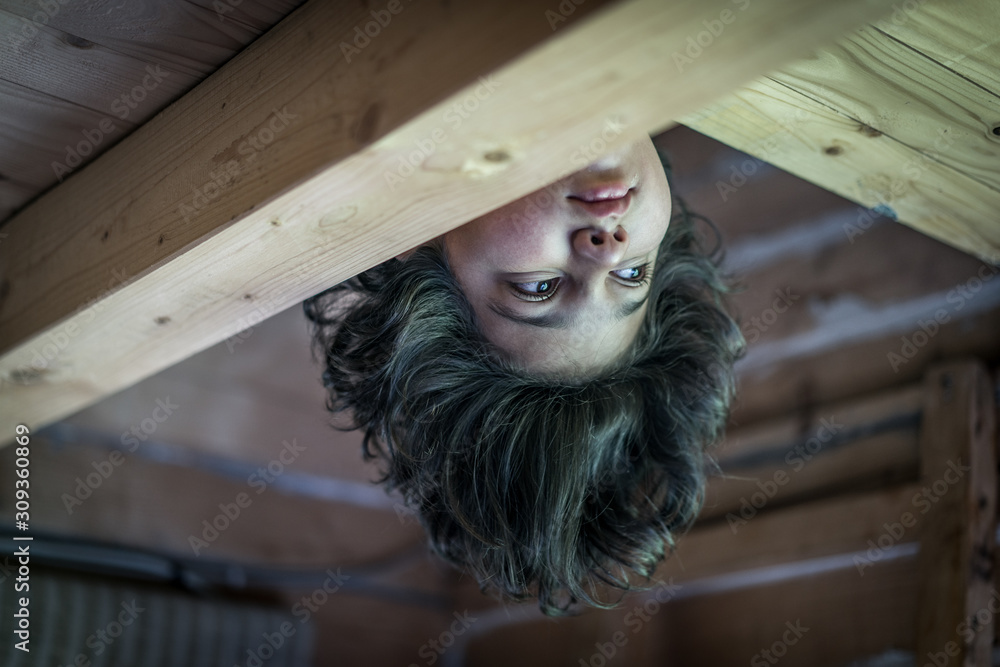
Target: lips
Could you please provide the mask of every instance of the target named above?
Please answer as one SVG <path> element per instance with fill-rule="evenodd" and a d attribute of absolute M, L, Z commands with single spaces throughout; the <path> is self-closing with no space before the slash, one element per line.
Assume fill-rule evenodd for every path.
<path fill-rule="evenodd" d="M 610 184 L 590 188 L 582 192 L 567 196 L 574 203 L 595 217 L 623 216 L 630 206 L 632 198 L 632 191 L 628 186 L 621 184 Z"/>

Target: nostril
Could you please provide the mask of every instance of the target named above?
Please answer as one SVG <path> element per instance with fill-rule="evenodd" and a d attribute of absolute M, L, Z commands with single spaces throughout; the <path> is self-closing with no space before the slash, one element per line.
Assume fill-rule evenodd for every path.
<path fill-rule="evenodd" d="M 619 225 L 616 229 L 613 236 L 617 242 L 624 243 L 627 239 L 627 233 L 623 227 Z"/>
<path fill-rule="evenodd" d="M 591 234 L 591 240 L 593 245 L 598 246 L 603 245 L 604 241 L 602 235 L 598 234 Z"/>

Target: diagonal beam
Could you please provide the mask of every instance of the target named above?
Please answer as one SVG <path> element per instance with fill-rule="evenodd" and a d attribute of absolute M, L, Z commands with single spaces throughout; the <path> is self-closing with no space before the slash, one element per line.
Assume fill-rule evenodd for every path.
<path fill-rule="evenodd" d="M 701 107 L 727 91 L 878 15 L 889 0 L 678 1 L 630 0 L 610 5 L 488 0 L 468 6 L 399 2 L 386 25 L 371 27 L 372 13 L 313 0 L 164 112 L 6 224 L 7 237 L 0 245 L 0 378 L 0 432 L 7 434 L 18 421 L 37 427 L 79 409 L 230 336 L 320 290 L 576 170 L 597 157 Z M 374 35 L 351 48 L 343 47 L 367 29 Z"/>
<path fill-rule="evenodd" d="M 690 127 L 860 204 L 851 221 L 844 223 L 844 237 L 852 243 L 869 229 L 876 217 L 870 209 L 904 223 L 943 242 L 995 264 L 1000 263 L 1000 128 L 1000 97 L 1000 13 L 992 0 L 927 0 L 921 3 L 897 5 L 887 19 L 846 36 L 810 59 L 792 63 L 679 120 Z M 721 199 L 728 201 L 758 168 L 751 160 L 716 183 Z"/>

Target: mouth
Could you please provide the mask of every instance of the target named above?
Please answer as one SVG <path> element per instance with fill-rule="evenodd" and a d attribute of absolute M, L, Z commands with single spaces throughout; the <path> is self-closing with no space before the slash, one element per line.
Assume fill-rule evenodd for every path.
<path fill-rule="evenodd" d="M 590 214 L 596 217 L 616 217 L 624 215 L 630 206 L 632 198 L 632 188 L 622 184 L 608 184 L 587 189 L 577 194 L 568 195 L 567 198 L 573 201 L 579 206 Z"/>

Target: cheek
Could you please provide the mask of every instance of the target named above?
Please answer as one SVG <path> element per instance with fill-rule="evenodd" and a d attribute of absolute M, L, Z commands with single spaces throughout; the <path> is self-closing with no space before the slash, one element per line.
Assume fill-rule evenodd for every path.
<path fill-rule="evenodd" d="M 638 219 L 646 222 L 636 228 L 632 234 L 632 242 L 638 247 L 652 249 L 659 246 L 669 226 L 670 209 L 669 198 L 666 203 L 659 200 L 651 199 L 644 203 L 643 207 L 636 211 Z"/>
<path fill-rule="evenodd" d="M 476 248 L 485 257 L 491 257 L 502 263 L 530 261 L 547 253 L 552 240 L 542 221 L 506 215 L 502 209 L 479 220 L 476 232 Z"/>

